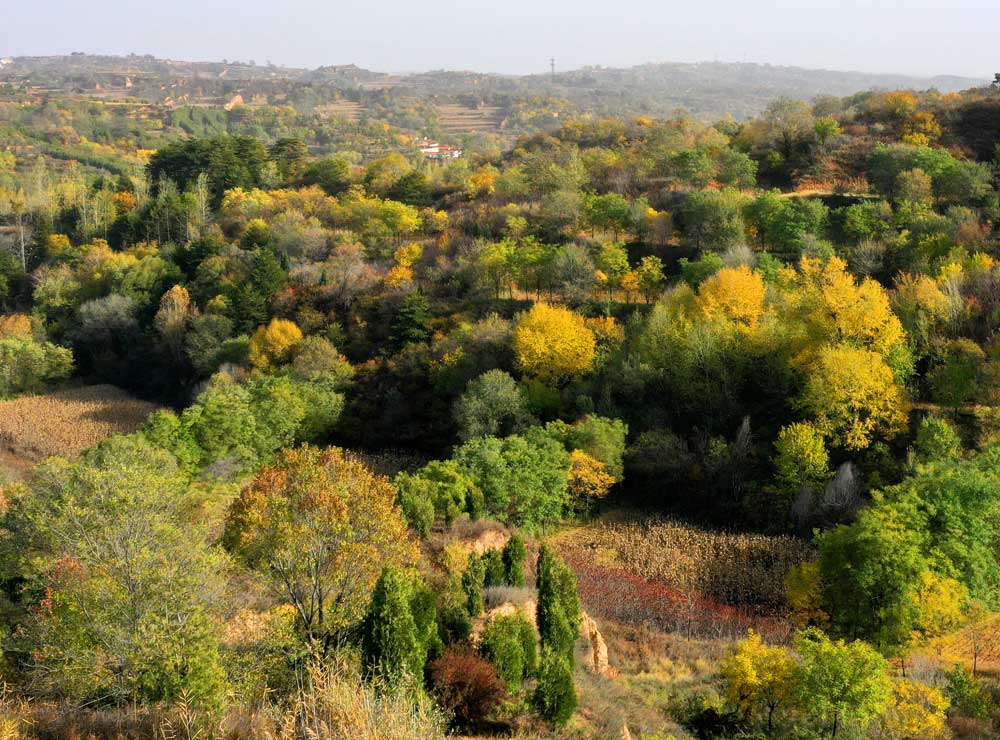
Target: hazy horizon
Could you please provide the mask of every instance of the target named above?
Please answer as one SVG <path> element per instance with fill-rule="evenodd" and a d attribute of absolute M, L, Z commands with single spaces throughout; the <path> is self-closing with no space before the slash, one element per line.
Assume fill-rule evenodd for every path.
<path fill-rule="evenodd" d="M 197 61 L 239 60 L 298 67 L 350 64 L 385 72 L 414 72 L 441 69 L 517 74 L 547 72 L 549 57 L 555 57 L 558 70 L 592 66 L 625 67 L 648 63 L 747 62 L 808 68 L 928 77 L 942 74 L 991 79 L 1000 62 L 991 52 L 1000 22 L 1000 5 L 973 0 L 958 0 L 943 14 L 928 0 L 913 0 L 903 9 L 897 2 L 849 0 L 833 12 L 807 3 L 778 0 L 761 9 L 731 0 L 707 0 L 695 6 L 670 1 L 650 8 L 641 0 L 622 0 L 614 6 L 556 0 L 545 3 L 510 0 L 505 7 L 471 8 L 450 0 L 433 0 L 420 4 L 386 0 L 376 5 L 347 0 L 334 7 L 311 0 L 287 0 L 280 10 L 260 0 L 176 0 L 169 7 L 136 5 L 122 0 L 94 0 L 83 7 L 68 0 L 45 0 L 32 4 L 14 4 L 0 33 L 0 55 L 54 55 L 80 51 L 95 54 L 152 54 L 158 57 Z"/>

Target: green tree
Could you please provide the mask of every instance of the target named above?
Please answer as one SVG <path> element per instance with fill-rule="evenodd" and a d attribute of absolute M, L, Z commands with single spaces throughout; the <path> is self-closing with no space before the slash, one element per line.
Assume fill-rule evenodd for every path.
<path fill-rule="evenodd" d="M 245 464 L 255 461 L 257 444 L 257 420 L 251 408 L 251 395 L 247 389 L 234 383 L 226 376 L 218 375 L 213 378 L 194 404 L 185 409 L 180 419 L 203 452 L 202 465 L 229 459 L 233 459 Z"/>
<path fill-rule="evenodd" d="M 523 435 L 513 435 L 503 439 L 484 437 L 471 440 L 456 450 L 454 458 L 465 475 L 471 478 L 482 493 L 486 511 L 504 521 L 529 527 L 536 527 L 559 518 L 563 513 L 568 502 L 567 475 L 569 468 L 569 457 L 562 445 L 541 429 L 533 428 Z"/>
<path fill-rule="evenodd" d="M 892 694 L 892 684 L 885 659 L 865 643 L 858 641 L 848 643 L 841 640 L 833 641 L 820 631 L 811 627 L 801 634 L 795 646 L 802 660 L 796 674 L 798 703 L 808 714 L 830 725 L 830 738 L 835 738 L 843 725 L 849 723 L 864 725 L 881 714 L 888 707 Z"/>
<path fill-rule="evenodd" d="M 509 691 L 514 692 L 520 687 L 522 682 L 534 669 L 535 653 L 535 631 L 529 620 L 521 613 L 497 616 L 491 619 L 484 629 L 480 639 L 480 653 L 496 667 L 498 675 L 506 684 Z"/>
<path fill-rule="evenodd" d="M 218 648 L 217 616 L 224 560 L 209 545 L 209 523 L 172 456 L 137 435 L 112 438 L 86 453 L 78 464 L 55 458 L 42 466 L 12 502 L 4 523 L 20 562 L 44 601 L 31 610 L 25 629 L 31 673 L 43 692 L 82 701 L 111 701 L 117 703 L 174 701 L 183 696 L 205 706 L 220 701 L 223 687 Z"/>
<path fill-rule="evenodd" d="M 0 398 L 11 396 L 20 393 L 43 390 L 46 384 L 67 378 L 73 370 L 73 356 L 71 350 L 46 342 L 36 342 L 32 339 L 9 338 L 0 340 Z"/>
<path fill-rule="evenodd" d="M 495 548 L 491 548 L 485 552 L 482 556 L 485 568 L 484 573 L 484 585 L 486 588 L 493 587 L 502 586 L 506 584 L 504 564 L 501 551 Z"/>
<path fill-rule="evenodd" d="M 411 610 L 410 585 L 402 573 L 392 568 L 385 568 L 376 583 L 364 622 L 361 647 L 362 661 L 366 676 L 392 686 L 407 680 L 422 677 L 426 656 L 426 647 L 418 638 L 417 627 Z"/>
<path fill-rule="evenodd" d="M 854 639 L 867 639 L 889 651 L 909 640 L 916 616 L 910 596 L 926 566 L 920 531 L 912 529 L 901 510 L 876 506 L 862 511 L 855 524 L 840 526 L 822 533 L 818 536 L 821 570 L 824 588 L 824 608 L 831 617 L 833 626 L 842 634 Z"/>
<path fill-rule="evenodd" d="M 771 191 L 760 196 L 746 207 L 746 221 L 755 229 L 759 241 L 766 246 L 785 252 L 794 252 L 799 250 L 807 236 L 821 237 L 826 227 L 829 213 L 827 208 L 820 200 L 804 198 L 785 198 L 777 191 Z"/>
<path fill-rule="evenodd" d="M 304 167 L 305 160 L 308 155 L 308 146 L 301 138 L 285 137 L 279 139 L 268 148 L 268 154 L 270 159 L 277 164 L 278 172 L 282 180 L 286 182 L 294 180 L 299 177 Z"/>
<path fill-rule="evenodd" d="M 421 291 L 417 290 L 407 294 L 402 300 L 390 328 L 390 340 L 394 348 L 401 349 L 410 344 L 425 342 L 429 336 L 429 325 L 430 321 L 429 304 L 425 295 Z"/>
<path fill-rule="evenodd" d="M 740 243 L 745 239 L 745 227 L 742 211 L 746 198 L 737 191 L 727 189 L 723 190 L 701 190 L 691 193 L 679 211 L 680 223 L 683 232 L 692 245 L 699 249 L 721 252 L 730 247 Z"/>
<path fill-rule="evenodd" d="M 581 612 L 575 576 L 562 559 L 547 545 L 543 545 L 539 552 L 537 567 L 537 587 L 538 593 L 537 622 L 542 645 L 566 657 L 568 661 L 573 662 L 573 652 L 578 632 Z"/>
<path fill-rule="evenodd" d="M 302 172 L 300 182 L 305 185 L 318 185 L 330 196 L 338 196 L 347 190 L 351 185 L 350 168 L 350 163 L 342 158 L 334 157 L 328 157 L 317 160 L 306 165 Z"/>
<path fill-rule="evenodd" d="M 914 443 L 914 453 L 917 461 L 924 464 L 948 460 L 958 457 L 962 450 L 962 442 L 955 428 L 947 420 L 934 416 L 926 416 L 921 420 Z"/>
<path fill-rule="evenodd" d="M 555 726 L 564 726 L 575 712 L 578 700 L 573 679 L 571 662 L 564 654 L 545 648 L 542 654 L 537 685 L 532 697 L 532 704 L 541 717 Z"/>
<path fill-rule="evenodd" d="M 498 369 L 488 371 L 470 382 L 465 391 L 455 404 L 454 413 L 460 439 L 465 441 L 478 437 L 490 436 L 503 437 L 518 431 L 530 418 L 523 392 L 514 379 L 507 373 Z"/>
<path fill-rule="evenodd" d="M 477 553 L 471 552 L 468 557 L 467 564 L 461 578 L 461 584 L 466 602 L 466 608 L 470 616 L 475 617 L 482 613 L 484 607 L 483 592 L 486 570 L 485 562 Z"/>
<path fill-rule="evenodd" d="M 830 476 L 829 456 L 821 433 L 813 426 L 807 423 L 796 423 L 782 428 L 775 443 L 776 454 L 774 462 L 778 478 L 783 485 L 796 489 L 804 485 L 816 486 L 826 482 Z"/>
<path fill-rule="evenodd" d="M 527 551 L 524 541 L 518 534 L 513 534 L 505 544 L 502 550 L 502 557 L 504 566 L 506 583 L 515 587 L 521 587 L 525 586 L 524 562 L 527 555 Z"/>
<path fill-rule="evenodd" d="M 449 528 L 456 518 L 465 511 L 474 512 L 474 502 L 477 492 L 471 479 L 462 472 L 453 460 L 431 462 L 415 473 L 400 473 L 395 480 L 399 494 L 400 504 L 409 521 L 426 537 L 436 518 L 441 517 Z"/>
<path fill-rule="evenodd" d="M 627 230 L 631 223 L 631 209 L 628 200 L 623 196 L 617 193 L 609 193 L 601 195 L 588 195 L 583 198 L 583 211 L 586 224 L 592 228 L 613 231 L 616 239 L 619 232 Z"/>
<path fill-rule="evenodd" d="M 151 158 L 147 167 L 149 179 L 158 189 L 162 180 L 170 180 L 181 192 L 194 186 L 202 173 L 207 174 L 213 207 L 220 205 L 225 191 L 236 188 L 253 189 L 264 185 L 265 165 L 268 159 L 267 152 L 259 140 L 250 136 L 222 136 L 210 138 L 199 138 L 175 142 L 159 148 Z"/>

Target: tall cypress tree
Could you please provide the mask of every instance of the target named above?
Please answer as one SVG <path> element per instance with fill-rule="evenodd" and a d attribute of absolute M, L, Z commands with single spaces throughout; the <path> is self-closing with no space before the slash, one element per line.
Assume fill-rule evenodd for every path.
<path fill-rule="evenodd" d="M 484 606 L 483 589 L 485 577 L 485 564 L 482 558 L 473 551 L 469 556 L 467 566 L 461 578 L 462 589 L 466 597 L 466 607 L 471 617 L 475 617 L 482 613 Z"/>
<path fill-rule="evenodd" d="M 504 566 L 506 582 L 511 586 L 520 587 L 525 586 L 524 563 L 527 553 L 524 541 L 520 536 L 515 534 L 505 544 L 502 551 L 502 558 Z"/>
<path fill-rule="evenodd" d="M 395 569 L 386 568 L 376 583 L 368 613 L 365 619 L 362 641 L 362 659 L 366 677 L 382 681 L 389 685 L 397 684 L 408 677 L 421 676 L 426 656 L 426 643 L 418 638 L 416 625 L 411 609 L 410 586 L 403 575 Z"/>
<path fill-rule="evenodd" d="M 573 652 L 580 619 L 580 605 L 577 593 L 575 576 L 568 567 L 547 545 L 543 545 L 539 553 L 537 568 L 537 582 L 538 596 L 537 621 L 542 644 L 562 654 L 572 663 L 573 659 Z"/>

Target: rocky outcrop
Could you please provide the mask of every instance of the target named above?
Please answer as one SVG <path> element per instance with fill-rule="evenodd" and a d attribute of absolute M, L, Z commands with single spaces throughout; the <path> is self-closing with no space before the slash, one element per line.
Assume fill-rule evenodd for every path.
<path fill-rule="evenodd" d="M 482 555 L 489 550 L 496 549 L 502 549 L 510 538 L 510 534 L 504 530 L 496 529 L 490 529 L 480 533 L 473 539 L 465 541 L 466 543 L 475 554 Z"/>
<path fill-rule="evenodd" d="M 610 678 L 617 676 L 617 671 L 609 664 L 607 645 L 594 619 L 585 612 L 581 614 L 580 635 L 588 641 L 589 647 L 585 663 L 586 667 L 600 675 Z"/>

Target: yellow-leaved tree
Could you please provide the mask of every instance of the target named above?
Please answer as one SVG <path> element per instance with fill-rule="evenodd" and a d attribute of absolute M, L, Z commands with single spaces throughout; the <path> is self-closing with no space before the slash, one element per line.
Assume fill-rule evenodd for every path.
<path fill-rule="evenodd" d="M 884 718 L 884 724 L 889 737 L 910 740 L 943 740 L 952 736 L 945 727 L 946 711 L 950 704 L 948 698 L 938 689 L 920 682 L 903 679 L 895 683 L 891 702 Z"/>
<path fill-rule="evenodd" d="M 866 278 L 859 284 L 841 259 L 834 257 L 825 262 L 805 257 L 801 261 L 787 293 L 789 307 L 788 318 L 805 329 L 800 338 L 799 364 L 806 365 L 826 344 L 841 344 L 873 352 L 881 356 L 900 380 L 912 371 L 912 359 L 902 324 L 892 310 L 889 295 L 878 282 Z M 802 331 L 797 326 L 790 326 L 794 330 Z"/>
<path fill-rule="evenodd" d="M 824 627 L 829 621 L 829 616 L 823 608 L 823 585 L 819 561 L 806 561 L 790 569 L 785 578 L 786 599 L 791 613 L 791 620 L 798 629 L 804 629 L 811 626 Z"/>
<path fill-rule="evenodd" d="M 796 662 L 790 651 L 786 647 L 766 645 L 758 633 L 750 630 L 747 637 L 738 643 L 731 655 L 726 658 L 720 667 L 720 672 L 723 677 L 727 699 L 738 708 L 746 720 L 750 720 L 758 713 L 763 713 L 766 718 L 767 734 L 771 733 L 775 711 L 788 701 L 793 691 Z"/>
<path fill-rule="evenodd" d="M 530 310 L 521 316 L 513 333 L 513 346 L 519 367 L 527 374 L 545 382 L 559 383 L 587 373 L 592 367 L 595 358 L 596 344 L 594 335 L 582 317 L 570 310 L 537 302 Z"/>
<path fill-rule="evenodd" d="M 969 599 L 968 589 L 957 580 L 927 570 L 922 573 L 911 595 L 917 616 L 916 624 L 917 638 L 935 638 L 955 631 L 962 626 L 966 618 L 966 609 Z"/>
<path fill-rule="evenodd" d="M 828 345 L 819 349 L 806 371 L 807 378 L 799 400 L 800 404 L 815 420 L 815 424 L 837 445 L 850 450 L 866 449 L 877 435 L 891 438 L 904 429 L 908 418 L 908 402 L 892 370 L 879 353 L 846 345 Z"/>
<path fill-rule="evenodd" d="M 31 318 L 27 314 L 14 314 L 0 315 L 0 340 L 9 339 L 30 339 L 33 335 L 33 324 Z"/>
<path fill-rule="evenodd" d="M 585 505 L 606 496 L 617 480 L 609 473 L 605 464 L 578 448 L 570 453 L 570 466 L 567 476 L 568 490 L 574 502 L 578 504 Z"/>
<path fill-rule="evenodd" d="M 180 285 L 175 285 L 161 296 L 159 308 L 154 318 L 154 325 L 173 356 L 179 362 L 184 349 L 183 344 L 185 335 L 190 323 L 197 315 L 197 308 L 192 302 L 188 290 Z"/>
<path fill-rule="evenodd" d="M 422 247 L 414 242 L 397 248 L 394 254 L 395 265 L 386 273 L 385 284 L 392 289 L 405 285 L 413 280 L 413 267 L 422 255 Z"/>
<path fill-rule="evenodd" d="M 722 318 L 735 322 L 748 328 L 755 328 L 764 311 L 765 285 L 761 276 L 744 265 L 732 268 L 723 268 L 705 280 L 699 288 L 697 302 L 699 307 L 705 316 L 711 319 Z"/>
<path fill-rule="evenodd" d="M 263 369 L 283 364 L 289 361 L 295 348 L 303 338 L 302 332 L 294 322 L 283 319 L 273 318 L 267 326 L 261 326 L 254 332 L 249 344 L 249 359 L 254 366 Z"/>

